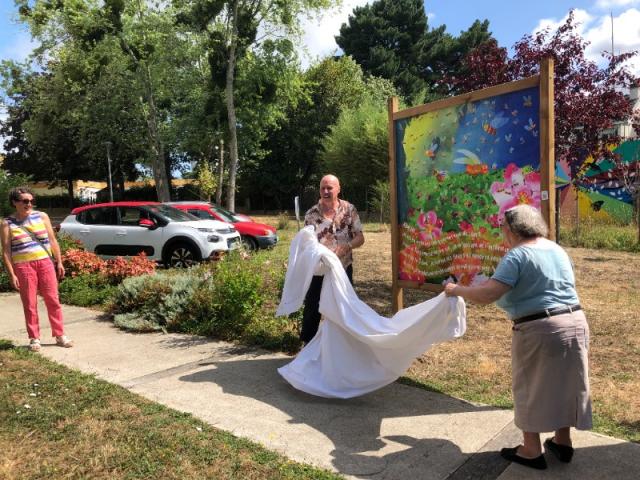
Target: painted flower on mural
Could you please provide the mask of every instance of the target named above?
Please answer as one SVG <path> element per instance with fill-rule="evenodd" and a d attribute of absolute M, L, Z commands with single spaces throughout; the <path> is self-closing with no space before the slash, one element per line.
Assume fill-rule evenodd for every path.
<path fill-rule="evenodd" d="M 493 214 L 488 217 L 487 216 L 487 221 L 493 228 L 497 228 L 500 227 L 500 222 L 499 218 L 497 214 Z"/>
<path fill-rule="evenodd" d="M 499 208 L 498 220 L 502 219 L 506 210 L 520 204 L 527 204 L 540 209 L 540 174 L 536 172 L 523 173 L 522 169 L 511 163 L 506 168 L 504 174 L 504 182 L 494 182 L 491 186 L 491 193 Z"/>
<path fill-rule="evenodd" d="M 470 285 L 473 280 L 482 270 L 482 260 L 476 256 L 466 256 L 459 256 L 453 259 L 449 268 L 449 272 L 456 277 L 459 284 L 466 286 Z"/>
<path fill-rule="evenodd" d="M 442 233 L 443 221 L 439 219 L 434 211 L 430 211 L 426 213 L 421 212 L 417 220 L 418 225 L 421 229 L 419 236 L 422 241 L 430 241 L 439 238 Z"/>
<path fill-rule="evenodd" d="M 426 278 L 424 274 L 420 272 L 419 267 L 420 253 L 417 244 L 412 244 L 400 251 L 399 260 L 399 278 L 402 280 L 414 281 L 420 283 L 424 283 Z"/>
<path fill-rule="evenodd" d="M 473 226 L 472 224 L 468 222 L 463 220 L 463 221 L 459 223 L 459 227 L 460 231 L 469 234 L 473 232 Z"/>

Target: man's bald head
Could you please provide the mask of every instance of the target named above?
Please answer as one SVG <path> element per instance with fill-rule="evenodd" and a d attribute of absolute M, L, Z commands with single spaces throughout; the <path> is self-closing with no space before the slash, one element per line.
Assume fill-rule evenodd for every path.
<path fill-rule="evenodd" d="M 337 177 L 333 175 L 329 174 L 322 177 L 320 184 L 320 192 L 321 200 L 327 203 L 334 203 L 337 201 L 338 195 L 340 192 L 340 183 Z"/>

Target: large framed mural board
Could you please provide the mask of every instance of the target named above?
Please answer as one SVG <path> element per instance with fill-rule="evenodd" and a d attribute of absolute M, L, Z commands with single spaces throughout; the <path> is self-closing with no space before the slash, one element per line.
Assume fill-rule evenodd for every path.
<path fill-rule="evenodd" d="M 540 209 L 549 226 L 550 238 L 555 239 L 555 225 L 553 79 L 553 64 L 551 58 L 541 62 L 539 75 L 399 111 L 396 98 L 389 99 L 389 171 L 391 188 L 392 298 L 394 312 L 403 307 L 403 288 L 414 288 L 440 292 L 444 281 L 451 280 L 468 285 L 489 277 L 508 248 L 502 236 L 500 225 L 507 209 L 520 203 L 526 203 Z"/>

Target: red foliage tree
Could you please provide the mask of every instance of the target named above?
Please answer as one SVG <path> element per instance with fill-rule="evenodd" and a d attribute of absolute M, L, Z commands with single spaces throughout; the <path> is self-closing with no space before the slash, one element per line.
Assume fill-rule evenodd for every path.
<path fill-rule="evenodd" d="M 621 141 L 616 135 L 603 136 L 603 131 L 611 128 L 616 121 L 630 119 L 637 127 L 640 123 L 640 112 L 633 113 L 633 106 L 623 92 L 638 80 L 632 76 L 624 64 L 636 52 L 618 55 L 604 54 L 608 61 L 608 67 L 602 68 L 584 56 L 588 43 L 579 35 L 572 11 L 563 25 L 553 34 L 547 29 L 532 35 L 526 35 L 514 45 L 514 56 L 509 58 L 506 49 L 498 46 L 495 41 L 487 42 L 468 54 L 464 60 L 466 76 L 448 79 L 457 94 L 528 77 L 538 73 L 541 60 L 550 56 L 554 61 L 555 148 L 556 160 L 566 160 L 571 167 L 573 180 L 577 182 L 584 161 L 590 154 L 594 158 L 611 157 L 607 145 Z"/>

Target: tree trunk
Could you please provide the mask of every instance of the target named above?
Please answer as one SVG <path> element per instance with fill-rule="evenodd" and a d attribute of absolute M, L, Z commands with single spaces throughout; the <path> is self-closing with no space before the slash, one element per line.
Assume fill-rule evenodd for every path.
<path fill-rule="evenodd" d="M 73 180 L 71 179 L 67 179 L 67 188 L 68 192 L 69 204 L 70 209 L 74 209 L 74 197 L 73 184 Z"/>
<path fill-rule="evenodd" d="M 216 203 L 221 206 L 222 202 L 222 199 L 224 166 L 224 140 L 221 138 L 219 148 L 219 158 L 217 175 L 218 177 L 218 183 L 216 191 Z"/>
<path fill-rule="evenodd" d="M 234 99 L 234 83 L 236 60 L 236 52 L 238 32 L 238 1 L 235 0 L 232 5 L 231 21 L 232 27 L 230 42 L 228 50 L 225 92 L 225 97 L 227 109 L 229 130 L 229 181 L 227 193 L 227 208 L 232 211 L 235 211 L 235 201 L 236 179 L 238 164 L 237 122 Z"/>
<path fill-rule="evenodd" d="M 152 163 L 152 168 L 158 200 L 161 202 L 167 202 L 171 200 L 168 176 L 166 171 L 164 147 L 159 137 L 157 122 L 157 110 L 155 105 L 155 101 L 151 85 L 151 78 L 148 64 L 143 64 L 144 74 L 144 83 L 148 106 L 147 120 L 148 134 L 153 154 Z"/>

